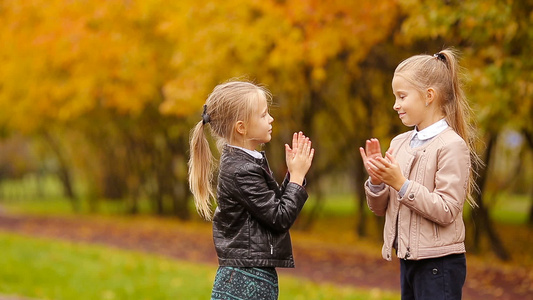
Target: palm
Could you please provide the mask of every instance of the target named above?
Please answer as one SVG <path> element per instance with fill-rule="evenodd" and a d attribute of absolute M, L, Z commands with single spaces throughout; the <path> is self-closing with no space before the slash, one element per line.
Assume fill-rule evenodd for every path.
<path fill-rule="evenodd" d="M 366 171 L 370 171 L 369 168 L 369 161 L 370 159 L 374 159 L 374 160 L 378 158 L 383 157 L 381 151 L 379 140 L 375 139 L 371 139 L 366 141 L 365 149 L 361 148 L 360 149 L 361 154 Z M 381 183 L 381 180 L 376 177 L 372 172 L 368 172 L 371 178 L 372 183 L 376 184 L 377 183 Z"/>
<path fill-rule="evenodd" d="M 298 143 L 298 134 L 294 132 L 292 142 L 292 147 L 286 147 L 286 152 L 285 150 L 286 157 L 287 167 L 289 167 L 289 162 L 292 161 L 297 151 Z"/>

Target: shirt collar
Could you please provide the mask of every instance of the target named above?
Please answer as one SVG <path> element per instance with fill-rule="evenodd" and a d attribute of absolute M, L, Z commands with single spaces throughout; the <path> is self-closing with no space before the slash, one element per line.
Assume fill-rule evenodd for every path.
<path fill-rule="evenodd" d="M 228 146 L 239 149 L 243 151 L 248 154 L 257 159 L 262 159 L 263 157 L 263 155 L 259 152 L 255 150 L 251 150 L 241 147 L 228 144 Z"/>
<path fill-rule="evenodd" d="M 419 140 L 426 140 L 434 137 L 449 127 L 445 119 L 442 119 L 424 129 L 420 131 L 419 132 L 415 126 L 415 134 Z"/>

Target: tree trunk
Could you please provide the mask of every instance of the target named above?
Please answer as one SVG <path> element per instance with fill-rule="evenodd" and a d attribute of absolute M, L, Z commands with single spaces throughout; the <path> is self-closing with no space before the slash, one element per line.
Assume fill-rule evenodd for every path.
<path fill-rule="evenodd" d="M 127 213 L 134 215 L 138 214 L 139 212 L 139 192 L 134 190 L 126 200 L 127 208 Z"/>
<path fill-rule="evenodd" d="M 174 164 L 169 162 L 167 165 L 168 167 L 167 171 L 168 173 L 168 193 L 170 194 L 172 201 L 172 212 L 178 219 L 183 220 L 189 220 L 191 216 L 190 211 L 188 206 L 188 202 L 190 195 L 187 177 L 187 169 L 184 167 L 187 165 L 185 156 L 181 154 L 176 156 L 177 161 L 179 162 L 174 165 L 181 166 L 185 168 L 176 172 L 169 166 L 173 166 Z"/>
<path fill-rule="evenodd" d="M 322 103 L 319 88 L 311 88 L 304 105 L 301 109 L 302 110 L 301 119 L 299 123 L 301 125 L 301 129 L 305 134 L 307 136 L 314 136 L 313 123 L 316 116 L 316 112 L 320 110 Z M 306 174 L 306 178 L 314 184 L 313 190 L 316 195 L 316 201 L 312 208 L 310 214 L 300 223 L 302 224 L 297 227 L 304 230 L 309 229 L 312 225 L 323 206 L 323 194 L 317 179 L 321 177 L 322 171 L 315 168 Z M 304 71 L 306 75 L 306 84 L 310 87 L 312 86 L 312 70 L 310 67 L 306 67 Z"/>
<path fill-rule="evenodd" d="M 317 218 L 319 213 L 322 209 L 324 205 L 324 195 L 321 186 L 320 181 L 314 177 L 309 179 L 313 184 L 313 189 L 315 197 L 315 201 L 312 207 L 310 212 L 300 223 L 296 228 L 302 230 L 309 230 L 314 222 Z"/>
<path fill-rule="evenodd" d="M 532 186 L 531 191 L 529 194 L 529 200 L 530 198 L 529 205 L 529 215 L 527 220 L 527 224 L 529 227 L 533 227 L 533 188 Z"/>
<path fill-rule="evenodd" d="M 495 230 L 487 208 L 484 204 L 484 192 L 488 176 L 488 169 L 496 143 L 497 137 L 497 133 L 489 133 L 489 136 L 484 160 L 486 164 L 485 168 L 478 170 L 476 182 L 480 192 L 475 194 L 474 198 L 479 208 L 474 209 L 472 213 L 474 222 L 474 251 L 477 252 L 481 247 L 481 241 L 482 235 L 487 235 L 491 249 L 500 259 L 509 261 L 510 257 L 499 237 Z"/>
<path fill-rule="evenodd" d="M 528 225 L 533 228 L 533 188 L 531 188 L 530 193 L 530 205 L 528 219 Z M 527 143 L 530 150 L 533 150 L 533 133 L 527 130 L 528 129 L 523 129 L 522 132 L 525 138 Z"/>
<path fill-rule="evenodd" d="M 176 183 L 177 187 L 173 193 L 173 213 L 178 219 L 183 220 L 190 220 L 191 216 L 188 205 L 189 194 L 189 189 L 188 182 L 182 180 Z"/>
<path fill-rule="evenodd" d="M 72 207 L 73 211 L 78 212 L 79 210 L 79 201 L 75 195 L 71 178 L 72 176 L 68 166 L 64 155 L 57 141 L 51 136 L 49 132 L 45 131 L 44 130 L 43 135 L 45 139 L 48 143 L 52 151 L 56 156 L 58 160 L 59 165 L 58 176 L 63 186 L 63 190 L 66 197 L 70 200 Z"/>
<path fill-rule="evenodd" d="M 357 220 L 356 231 L 358 236 L 363 237 L 367 237 L 366 218 L 366 197 L 364 189 L 364 184 L 366 175 L 362 161 L 363 160 L 359 160 L 355 167 L 355 177 L 354 175 L 355 183 L 355 194 L 357 198 L 358 208 L 357 214 L 358 214 Z"/>
<path fill-rule="evenodd" d="M 157 179 L 156 190 L 153 198 L 154 204 L 154 208 L 156 209 L 155 213 L 160 216 L 163 216 L 165 212 L 164 209 L 164 201 L 165 187 L 167 178 L 165 178 L 165 175 L 161 174 L 162 170 L 157 170 L 157 176 L 156 174 Z"/>

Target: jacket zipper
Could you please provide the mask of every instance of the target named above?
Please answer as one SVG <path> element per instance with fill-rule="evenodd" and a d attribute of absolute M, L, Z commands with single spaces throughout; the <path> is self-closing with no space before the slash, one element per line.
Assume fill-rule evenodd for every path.
<path fill-rule="evenodd" d="M 411 212 L 410 217 L 408 231 L 408 245 L 406 251 L 407 249 L 404 259 L 406 260 L 411 256 L 410 251 L 411 233 L 411 229 L 413 216 L 413 212 Z"/>
<path fill-rule="evenodd" d="M 268 234 L 268 240 L 270 248 L 270 254 L 273 255 L 273 238 L 270 232 Z"/>
<path fill-rule="evenodd" d="M 435 237 L 438 241 L 439 237 L 439 229 L 437 224 L 433 224 L 434 228 Z"/>
<path fill-rule="evenodd" d="M 411 228 L 413 220 L 413 214 L 415 214 L 411 211 L 409 215 L 408 240 L 407 238 L 408 244 L 406 248 L 406 252 L 403 260 L 407 260 L 411 255 L 410 243 L 411 241 Z M 417 150 L 409 160 L 408 167 L 404 174 L 408 179 L 410 174 L 413 170 L 412 169 L 415 165 L 415 163 L 413 163 L 417 160 L 418 152 Z M 407 144 L 407 147 L 409 147 L 409 144 Z"/>

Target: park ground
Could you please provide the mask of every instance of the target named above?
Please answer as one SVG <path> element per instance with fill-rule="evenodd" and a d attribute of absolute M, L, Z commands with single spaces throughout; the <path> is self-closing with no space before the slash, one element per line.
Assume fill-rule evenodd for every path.
<path fill-rule="evenodd" d="M 0 230 L 27 236 L 47 238 L 100 245 L 161 255 L 180 260 L 211 264 L 215 268 L 217 263 L 212 241 L 210 223 L 198 221 L 184 222 L 172 219 L 164 219 L 148 217 L 50 216 L 10 213 L 3 211 L 0 215 Z M 349 230 L 335 230 L 347 226 L 340 220 L 331 220 L 328 224 L 318 223 L 314 225 L 314 230 L 302 231 L 296 230 L 292 231 L 296 269 L 279 269 L 280 274 L 285 274 L 322 283 L 326 282 L 342 286 L 350 286 L 362 288 L 399 291 L 399 261 L 387 262 L 381 258 L 379 242 L 357 239 Z M 468 254 L 468 273 L 464 291 L 464 299 L 533 299 L 533 271 L 531 257 L 520 254 L 509 262 L 501 262 L 489 253 L 484 255 Z M 514 233 L 502 236 L 515 240 L 516 247 L 529 248 L 533 236 L 531 230 L 523 227 L 521 231 L 511 228 L 500 228 L 501 232 Z"/>

